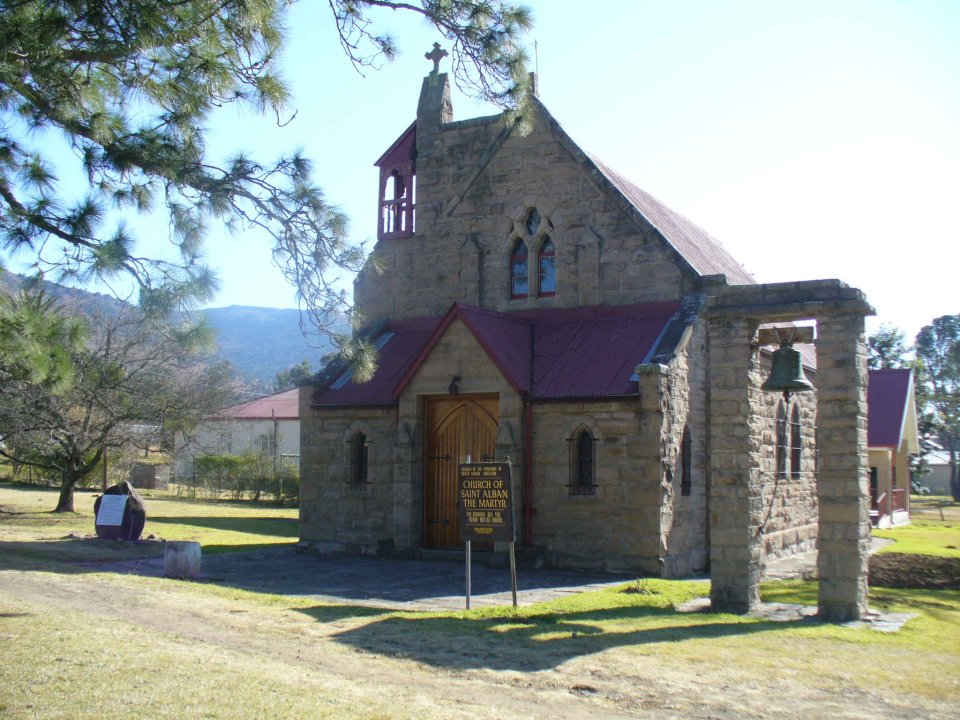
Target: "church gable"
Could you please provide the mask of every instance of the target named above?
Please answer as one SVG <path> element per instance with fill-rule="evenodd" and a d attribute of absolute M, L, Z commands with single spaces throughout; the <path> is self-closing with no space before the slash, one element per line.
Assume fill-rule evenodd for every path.
<path fill-rule="evenodd" d="M 752 279 L 712 237 L 580 149 L 536 98 L 532 102 L 532 130 L 525 135 L 510 128 L 504 115 L 453 122 L 446 75 L 427 77 L 416 121 L 381 158 L 381 240 L 376 248 L 385 269 L 382 275 L 362 274 L 357 282 L 356 297 L 368 317 L 436 315 L 455 301 L 503 311 L 588 305 L 611 305 L 674 300 L 700 289 L 704 276 L 724 275 L 730 283 L 752 283 Z M 413 158 L 407 171 L 393 167 L 413 149 Z M 416 173 L 416 195 L 404 172 Z"/>
<path fill-rule="evenodd" d="M 396 389 L 398 398 L 405 395 L 444 394 L 500 393 L 501 397 L 514 394 L 516 390 L 512 385 L 511 380 L 491 357 L 473 332 L 461 318 L 453 315 L 449 323 L 440 325 L 431 343 L 425 345 L 417 362 L 412 364 Z"/>

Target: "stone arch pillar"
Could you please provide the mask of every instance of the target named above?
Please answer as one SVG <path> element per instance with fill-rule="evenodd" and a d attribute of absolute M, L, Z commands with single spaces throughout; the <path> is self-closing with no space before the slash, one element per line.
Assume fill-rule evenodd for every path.
<path fill-rule="evenodd" d="M 710 395 L 708 429 L 710 480 L 711 600 L 714 608 L 734 612 L 747 612 L 759 603 L 758 588 L 763 569 L 760 544 L 755 531 L 761 521 L 757 516 L 762 510 L 760 485 L 762 481 L 759 450 L 762 418 L 756 411 L 754 395 L 759 387 L 759 356 L 752 344 L 759 324 L 755 319 L 717 319 L 710 323 L 708 337 L 710 357 L 708 378 Z"/>
<path fill-rule="evenodd" d="M 868 496 L 865 317 L 874 313 L 861 292 L 834 279 L 769 285 L 721 287 L 707 302 L 709 355 L 708 448 L 711 489 L 711 599 L 714 609 L 745 613 L 758 605 L 764 559 L 759 530 L 762 522 L 762 429 L 761 374 L 755 336 L 760 323 L 793 321 L 811 318 L 817 320 L 817 422 L 819 530 L 818 534 L 819 614 L 832 622 L 861 618 L 867 609 L 867 565 L 870 534 Z"/>
<path fill-rule="evenodd" d="M 839 621 L 861 618 L 867 609 L 867 578 L 870 537 L 869 506 L 869 469 L 867 461 L 867 378 L 864 318 L 863 314 L 831 313 L 818 323 L 818 367 L 817 374 L 818 402 L 817 424 L 819 533 L 818 540 L 819 612 L 824 619 Z"/>

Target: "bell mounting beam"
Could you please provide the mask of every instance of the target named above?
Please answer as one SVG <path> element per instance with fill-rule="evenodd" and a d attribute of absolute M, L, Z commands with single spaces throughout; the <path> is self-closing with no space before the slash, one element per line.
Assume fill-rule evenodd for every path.
<path fill-rule="evenodd" d="M 779 326 L 777 327 L 762 327 L 758 330 L 757 343 L 760 346 L 777 345 L 781 346 L 786 345 L 791 345 L 795 343 L 815 343 L 815 328 L 812 326 Z"/>

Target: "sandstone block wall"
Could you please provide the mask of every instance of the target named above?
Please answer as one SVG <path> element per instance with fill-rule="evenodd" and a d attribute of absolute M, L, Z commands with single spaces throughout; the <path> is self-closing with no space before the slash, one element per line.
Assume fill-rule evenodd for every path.
<path fill-rule="evenodd" d="M 300 531 L 302 540 L 308 540 L 318 549 L 328 552 L 344 551 L 362 553 L 384 552 L 393 548 L 394 459 L 397 418 L 395 408 L 312 408 L 309 401 L 310 387 L 301 388 L 301 418 L 302 422 L 301 459 Z M 367 484 L 353 483 L 350 474 L 350 439 L 355 431 L 363 432 L 367 438 L 368 464 Z"/>
<path fill-rule="evenodd" d="M 659 575 L 660 467 L 654 442 L 650 440 L 650 427 L 638 402 L 632 399 L 603 402 L 547 403 L 534 405 L 533 462 L 534 544 L 545 549 L 548 563 L 562 567 L 578 567 Z M 589 429 L 594 438 L 595 482 L 597 486 L 593 495 L 572 495 L 570 486 L 573 481 L 572 436 L 581 425 Z"/>
<path fill-rule="evenodd" d="M 690 339 L 680 355 L 670 364 L 661 402 L 663 406 L 662 441 L 663 505 L 661 519 L 661 554 L 665 558 L 663 572 L 664 577 L 683 577 L 706 569 L 708 562 L 708 494 L 706 408 L 707 378 L 706 335 L 704 323 L 698 322 Z M 683 496 L 681 486 L 680 451 L 684 427 L 688 430 L 691 443 L 691 474 L 690 495 Z"/>
<path fill-rule="evenodd" d="M 543 112 L 536 112 L 532 131 L 527 136 L 506 132 L 501 116 L 447 123 L 418 136 L 416 232 L 413 237 L 380 241 L 374 249 L 384 273 L 362 272 L 355 283 L 355 297 L 366 318 L 437 315 L 446 311 L 453 302 L 460 301 L 499 310 L 675 300 L 696 286 L 698 279 L 675 264 L 649 225 L 640 227 L 622 200 L 606 193 L 596 171 L 582 165 L 574 156 L 559 130 Z M 510 299 L 509 256 L 517 237 L 528 241 L 531 293 L 526 299 Z M 536 254 L 545 235 L 553 240 L 556 250 L 557 289 L 554 297 L 536 297 Z M 532 238 L 523 227 L 530 208 L 536 208 L 542 216 L 541 230 Z"/>

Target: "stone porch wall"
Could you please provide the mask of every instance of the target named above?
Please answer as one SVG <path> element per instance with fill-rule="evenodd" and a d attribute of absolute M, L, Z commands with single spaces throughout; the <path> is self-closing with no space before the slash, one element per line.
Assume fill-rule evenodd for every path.
<path fill-rule="evenodd" d="M 397 423 L 397 408 L 311 408 L 310 403 L 311 388 L 305 385 L 301 390 L 301 463 L 300 528 L 301 540 L 310 541 L 313 547 L 323 552 L 382 553 L 392 550 L 393 540 L 395 435 Z M 363 432 L 367 438 L 368 458 L 368 483 L 362 484 L 351 483 L 349 439 L 355 431 Z"/>
<path fill-rule="evenodd" d="M 461 395 L 493 394 L 499 397 L 499 413 L 496 452 L 498 461 L 509 457 L 513 465 L 512 476 L 515 512 L 520 522 L 516 524 L 518 538 L 522 537 L 523 499 L 523 407 L 519 397 L 462 321 L 455 319 L 401 394 L 397 429 L 394 507 L 394 535 L 397 548 L 416 548 L 422 546 L 423 496 L 424 398 L 432 396 L 448 396 L 450 383 L 454 376 L 460 377 L 459 390 Z"/>

